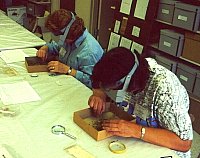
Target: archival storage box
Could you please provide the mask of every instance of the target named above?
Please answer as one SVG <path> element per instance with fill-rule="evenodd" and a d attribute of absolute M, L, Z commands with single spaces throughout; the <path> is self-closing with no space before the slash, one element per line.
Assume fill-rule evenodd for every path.
<path fill-rule="evenodd" d="M 172 24 L 175 26 L 189 30 L 195 32 L 199 29 L 200 19 L 200 6 L 197 6 L 184 3 L 178 2 L 176 3 L 175 4 L 175 9 L 174 13 L 173 22 Z"/>
<path fill-rule="evenodd" d="M 184 35 L 179 33 L 172 30 L 166 29 L 161 29 L 160 32 L 159 49 L 160 50 L 174 56 L 180 57 L 181 53 L 182 53 L 184 40 Z"/>
<path fill-rule="evenodd" d="M 41 17 L 44 16 L 45 10 L 46 9 L 45 5 L 35 3 L 30 1 L 29 3 L 28 1 L 27 8 L 27 14 L 34 15 L 32 16 L 37 16 Z"/>
<path fill-rule="evenodd" d="M 182 57 L 196 63 L 200 64 L 200 50 L 199 52 L 200 48 L 200 34 L 196 34 L 187 32 L 185 34 L 185 40 L 183 50 Z"/>
<path fill-rule="evenodd" d="M 199 116 L 200 112 L 200 104 L 199 100 L 195 99 L 197 98 L 191 98 L 190 96 L 190 106 L 189 111 L 190 117 L 192 114 L 192 124 L 194 131 L 195 131 L 200 134 L 200 125 L 199 127 L 200 123 L 200 114 Z"/>
<path fill-rule="evenodd" d="M 177 69 L 176 74 L 180 81 L 185 87 L 188 92 L 192 93 L 195 81 L 195 77 L 196 77 L 197 70 L 190 67 L 184 64 L 180 64 L 180 62 L 177 67 Z"/>
<path fill-rule="evenodd" d="M 172 24 L 174 12 L 175 6 L 175 4 L 177 1 L 170 0 L 172 1 L 166 0 L 160 0 L 160 2 L 158 10 L 157 19 L 168 23 Z"/>
<path fill-rule="evenodd" d="M 198 72 L 196 78 L 194 86 L 193 94 L 196 96 L 198 96 L 200 99 L 200 72 Z"/>

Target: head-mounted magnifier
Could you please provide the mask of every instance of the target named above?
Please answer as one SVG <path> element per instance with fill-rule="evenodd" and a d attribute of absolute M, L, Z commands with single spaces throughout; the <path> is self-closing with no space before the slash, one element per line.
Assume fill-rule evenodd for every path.
<path fill-rule="evenodd" d="M 123 88 L 119 90 L 112 90 L 114 89 L 106 90 L 105 92 L 107 95 L 109 97 L 114 101 L 117 103 L 118 103 L 122 102 L 125 95 L 126 91 L 127 90 L 132 76 L 135 72 L 138 66 L 139 66 L 139 62 L 135 53 L 133 53 L 135 57 L 135 63 L 131 70 L 128 74 L 128 75 L 116 82 L 120 82 L 118 81 L 122 82 L 122 85 L 124 82 Z"/>
<path fill-rule="evenodd" d="M 72 25 L 76 19 L 74 14 L 71 12 L 72 19 L 71 20 L 67 26 L 60 31 L 65 34 L 61 35 L 60 36 L 60 40 L 59 38 L 58 44 L 59 46 L 63 46 L 65 42 L 65 38 L 66 39 L 69 32 L 69 30 Z"/>

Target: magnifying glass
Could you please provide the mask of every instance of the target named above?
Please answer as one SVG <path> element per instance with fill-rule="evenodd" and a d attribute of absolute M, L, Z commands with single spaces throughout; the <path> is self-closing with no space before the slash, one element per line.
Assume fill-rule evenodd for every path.
<path fill-rule="evenodd" d="M 65 127 L 64 127 L 61 125 L 56 125 L 52 127 L 51 130 L 52 133 L 58 135 L 63 134 L 71 138 L 72 139 L 76 140 L 77 138 L 74 136 L 66 132 L 65 131 Z"/>
<path fill-rule="evenodd" d="M 114 152 L 112 153 L 120 154 L 126 151 L 126 146 L 122 143 L 118 141 L 112 141 L 111 143 L 110 141 L 109 147 L 110 151 Z"/>

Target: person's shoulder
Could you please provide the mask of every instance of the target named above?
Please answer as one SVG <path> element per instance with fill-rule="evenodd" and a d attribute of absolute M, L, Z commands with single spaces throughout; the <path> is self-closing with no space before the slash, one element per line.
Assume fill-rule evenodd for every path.
<path fill-rule="evenodd" d="M 88 43 L 92 43 L 97 42 L 98 44 L 98 42 L 94 37 L 93 35 L 88 32 L 88 34 L 86 36 L 86 40 L 90 42 Z"/>
<path fill-rule="evenodd" d="M 146 58 L 145 58 L 149 64 L 150 65 L 157 65 L 158 64 L 155 59 L 151 58 L 152 57 L 148 57 Z"/>
<path fill-rule="evenodd" d="M 171 71 L 163 66 L 157 63 L 155 59 L 151 58 L 146 58 L 148 62 L 150 71 L 152 72 L 154 80 L 160 81 L 159 82 L 161 85 L 163 82 L 163 86 L 171 87 L 171 89 L 174 89 L 182 87 L 182 85 L 175 73 Z"/>
<path fill-rule="evenodd" d="M 175 76 L 175 74 L 171 71 L 165 67 L 159 64 L 158 64 L 156 60 L 152 58 L 146 58 L 147 61 L 149 65 L 150 69 L 150 71 L 152 71 L 158 74 L 163 74 L 164 76 L 164 74 L 168 76 Z"/>
<path fill-rule="evenodd" d="M 100 53 L 100 52 L 103 53 L 103 50 L 101 46 L 97 40 L 90 34 L 88 35 L 87 35 L 86 39 L 83 43 L 83 47 L 84 46 L 86 50 L 87 48 L 89 52 L 88 53 L 90 52 L 93 53 L 95 52 Z"/>

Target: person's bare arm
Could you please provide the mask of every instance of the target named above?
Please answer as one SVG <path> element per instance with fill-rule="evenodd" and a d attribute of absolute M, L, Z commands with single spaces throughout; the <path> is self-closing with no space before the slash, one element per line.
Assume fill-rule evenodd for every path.
<path fill-rule="evenodd" d="M 98 115 L 103 114 L 101 113 L 105 111 L 106 101 L 106 94 L 100 89 L 92 89 L 93 91 L 93 95 L 91 95 L 88 101 L 88 105 L 93 109 L 94 113 L 96 113 Z"/>
<path fill-rule="evenodd" d="M 190 140 L 183 140 L 181 139 L 174 133 L 173 132 L 166 129 L 157 128 L 145 127 L 145 134 L 143 138 L 142 139 L 147 142 L 157 145 L 169 148 L 175 150 L 184 152 L 188 151 L 191 147 L 192 141 Z M 124 137 L 128 137 L 141 138 L 141 132 L 142 126 L 135 123 L 123 120 L 107 120 L 102 124 L 103 128 L 104 129 L 108 132 L 113 133 L 111 134 Z"/>

